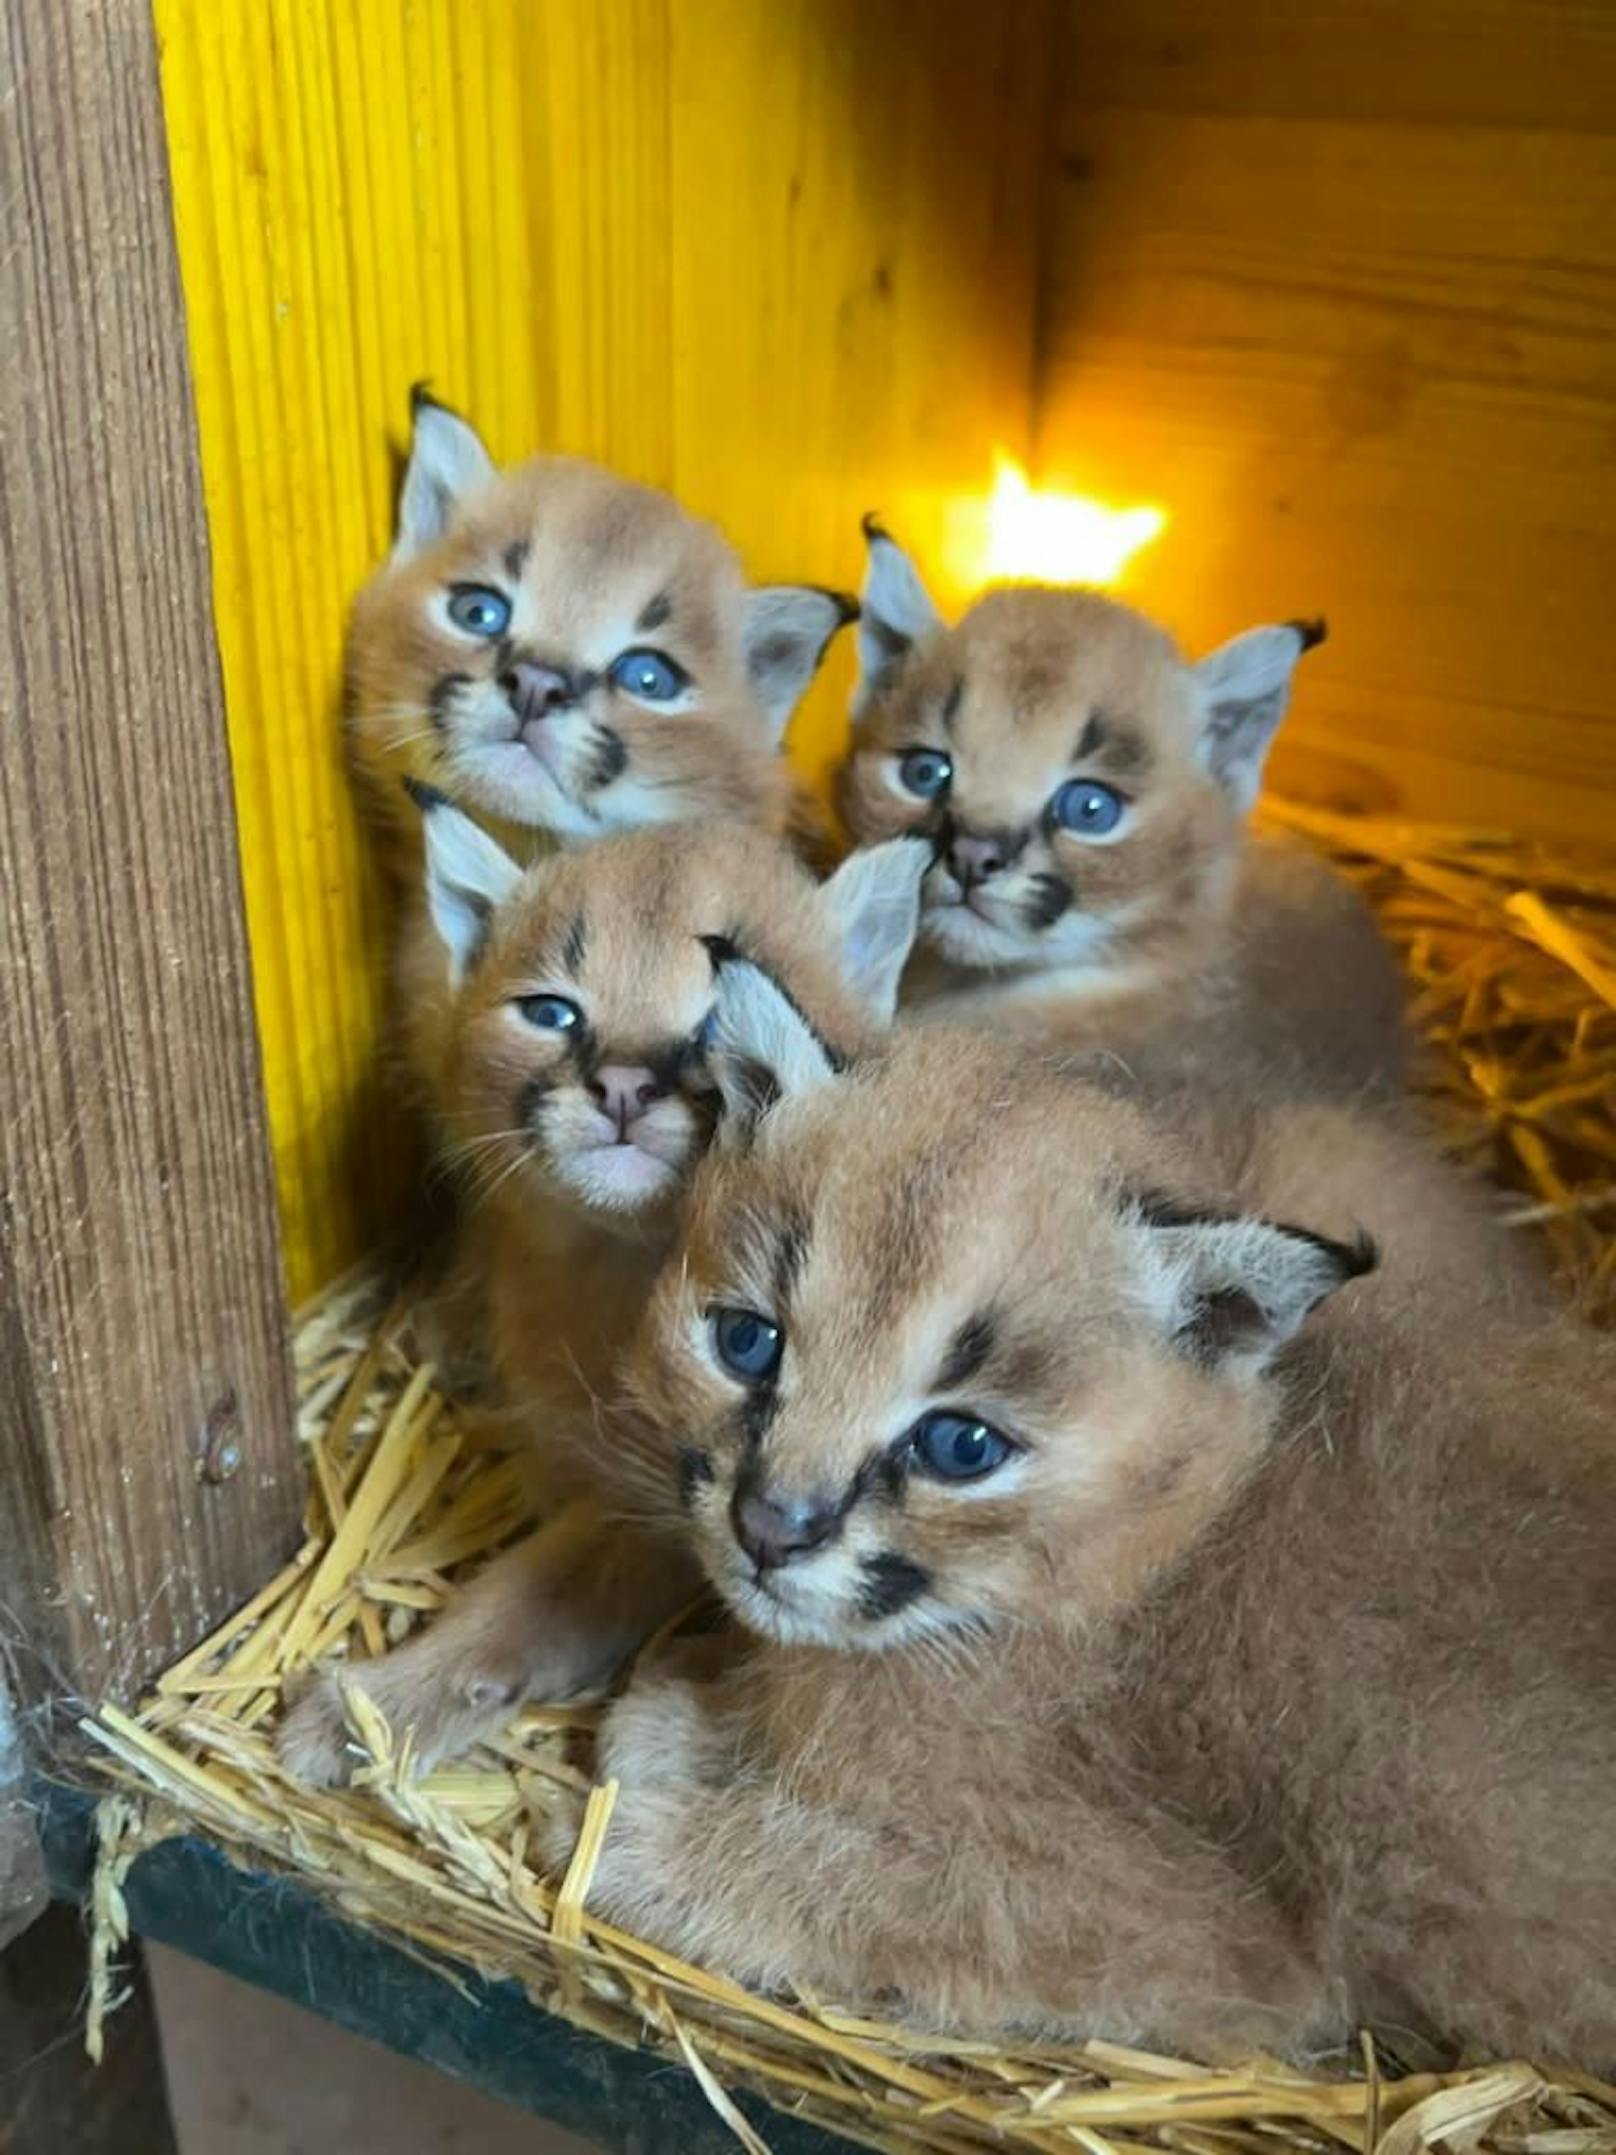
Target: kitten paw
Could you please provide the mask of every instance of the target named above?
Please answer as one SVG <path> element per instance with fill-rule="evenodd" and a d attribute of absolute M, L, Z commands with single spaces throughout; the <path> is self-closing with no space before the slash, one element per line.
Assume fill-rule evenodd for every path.
<path fill-rule="evenodd" d="M 277 1734 L 276 1749 L 284 1770 L 307 1787 L 324 1788 L 346 1784 L 355 1766 L 363 1762 L 365 1753 L 353 1738 L 348 1723 L 342 1691 L 335 1676 L 321 1675 L 308 1684 L 290 1708 Z"/>

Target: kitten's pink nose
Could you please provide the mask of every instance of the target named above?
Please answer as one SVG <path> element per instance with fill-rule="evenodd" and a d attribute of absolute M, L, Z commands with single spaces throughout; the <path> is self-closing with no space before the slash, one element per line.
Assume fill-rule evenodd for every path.
<path fill-rule="evenodd" d="M 576 700 L 576 686 L 570 676 L 558 669 L 527 660 L 517 660 L 500 678 L 520 725 L 525 725 L 566 707 Z"/>
<path fill-rule="evenodd" d="M 999 873 L 1007 863 L 1007 849 L 1001 838 L 955 835 L 949 849 L 950 865 L 958 881 L 967 890 Z"/>
<path fill-rule="evenodd" d="M 835 1535 L 841 1516 L 839 1507 L 800 1499 L 781 1500 L 738 1488 L 731 1506 L 732 1525 L 738 1542 L 760 1571 L 785 1565 L 824 1545 Z"/>
<path fill-rule="evenodd" d="M 647 1108 L 664 1095 L 666 1088 L 650 1068 L 642 1066 L 602 1065 L 592 1079 L 592 1088 L 604 1112 L 616 1122 L 620 1141 L 625 1141 L 628 1128 Z"/>

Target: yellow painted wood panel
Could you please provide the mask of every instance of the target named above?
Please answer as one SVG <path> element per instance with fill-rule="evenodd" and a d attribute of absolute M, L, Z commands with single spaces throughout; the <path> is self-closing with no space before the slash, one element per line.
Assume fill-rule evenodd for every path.
<path fill-rule="evenodd" d="M 671 487 L 729 528 L 757 576 L 856 582 L 859 512 L 877 505 L 935 554 L 949 503 L 985 487 L 995 446 L 1026 446 L 1048 15 L 1041 1 L 1000 11 L 953 0 L 252 0 L 156 0 L 171 153 L 262 1039 L 292 1287 L 303 1294 L 355 1256 L 387 1215 L 397 1167 L 375 1061 L 381 921 L 340 766 L 337 716 L 343 619 L 354 589 L 387 542 L 395 447 L 413 379 L 473 413 L 499 455 L 570 449 Z M 834 752 L 848 680 L 845 650 L 796 728 L 793 750 L 814 771 Z"/>
<path fill-rule="evenodd" d="M 1331 800 L 1606 839 L 1616 830 L 1616 629 L 1608 599 L 1616 567 L 1616 138 L 1616 41 L 1609 10 L 1562 0 L 1443 0 L 1404 19 L 1351 0 L 1213 10 L 1209 0 L 1110 0 L 1066 8 L 1045 279 L 1038 468 L 1116 498 L 1162 502 L 1172 525 L 1134 567 L 1130 588 L 1200 646 L 1264 617 L 1326 612 L 1333 640 L 1309 665 L 1275 775 Z"/>

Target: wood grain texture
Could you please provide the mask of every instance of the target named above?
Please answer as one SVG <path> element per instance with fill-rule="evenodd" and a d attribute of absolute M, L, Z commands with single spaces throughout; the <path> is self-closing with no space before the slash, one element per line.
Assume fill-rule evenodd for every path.
<path fill-rule="evenodd" d="M 256 8 L 157 0 L 165 91 L 267 1081 L 290 1274 L 301 1295 L 355 1256 L 387 1213 L 396 1176 L 374 1075 L 380 923 L 340 764 L 336 715 L 345 609 L 388 538 L 393 466 L 409 384 L 419 377 L 474 414 L 500 456 L 570 449 L 671 488 L 730 529 L 756 576 L 857 582 L 859 513 L 877 506 L 931 552 L 951 501 L 986 484 L 994 447 L 1026 444 L 1048 8 L 1039 0 L 1004 11 L 947 0 L 429 0 L 406 10 L 351 0 L 270 0 Z M 795 729 L 794 750 L 812 772 L 835 753 L 849 678 L 845 650 Z"/>
<path fill-rule="evenodd" d="M 121 1693 L 225 1614 L 285 1551 L 300 1508 L 275 1222 L 249 982 L 152 32 L 141 0 L 58 8 L 51 0 L 0 0 L 0 548 L 9 584 L 0 647 L 0 963 L 0 1429 L 0 1627 L 26 1689 Z M 207 1418 L 233 1398 L 240 1467 L 215 1485 L 198 1475 Z"/>
<path fill-rule="evenodd" d="M 1325 612 L 1333 640 L 1308 667 L 1275 769 L 1280 782 L 1319 799 L 1603 839 L 1616 827 L 1616 629 L 1608 599 L 1616 556 L 1616 17 L 1577 0 L 1444 0 L 1413 12 L 1335 0 L 1223 10 L 1201 0 L 1065 8 L 1037 427 L 1039 468 L 1109 495 L 1162 502 L 1174 521 L 1134 570 L 1130 588 L 1199 646 L 1261 619 Z"/>

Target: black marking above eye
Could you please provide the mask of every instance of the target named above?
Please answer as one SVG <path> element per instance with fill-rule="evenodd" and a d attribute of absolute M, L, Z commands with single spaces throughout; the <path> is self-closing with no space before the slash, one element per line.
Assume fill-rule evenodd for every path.
<path fill-rule="evenodd" d="M 942 705 L 940 715 L 942 724 L 945 730 L 951 733 L 962 701 L 965 683 L 962 677 L 957 677 L 952 684 Z"/>
<path fill-rule="evenodd" d="M 504 567 L 513 582 L 520 581 L 531 551 L 531 540 L 523 537 L 508 546 L 502 558 Z"/>
<path fill-rule="evenodd" d="M 635 623 L 637 633 L 648 634 L 665 625 L 671 617 L 672 603 L 670 595 L 665 591 L 652 598 L 639 615 Z"/>
<path fill-rule="evenodd" d="M 561 961 L 566 971 L 576 977 L 580 972 L 587 947 L 588 935 L 586 918 L 580 911 L 569 924 L 562 944 Z"/>
<path fill-rule="evenodd" d="M 992 1317 L 982 1311 L 966 1321 L 955 1334 L 936 1382 L 935 1390 L 943 1392 L 956 1390 L 968 1384 L 976 1376 L 991 1353 L 995 1342 L 996 1330 Z"/>
<path fill-rule="evenodd" d="M 895 1551 L 885 1551 L 861 1561 L 857 1607 L 860 1617 L 873 1622 L 899 1614 L 931 1586 L 931 1574 L 921 1565 Z"/>

